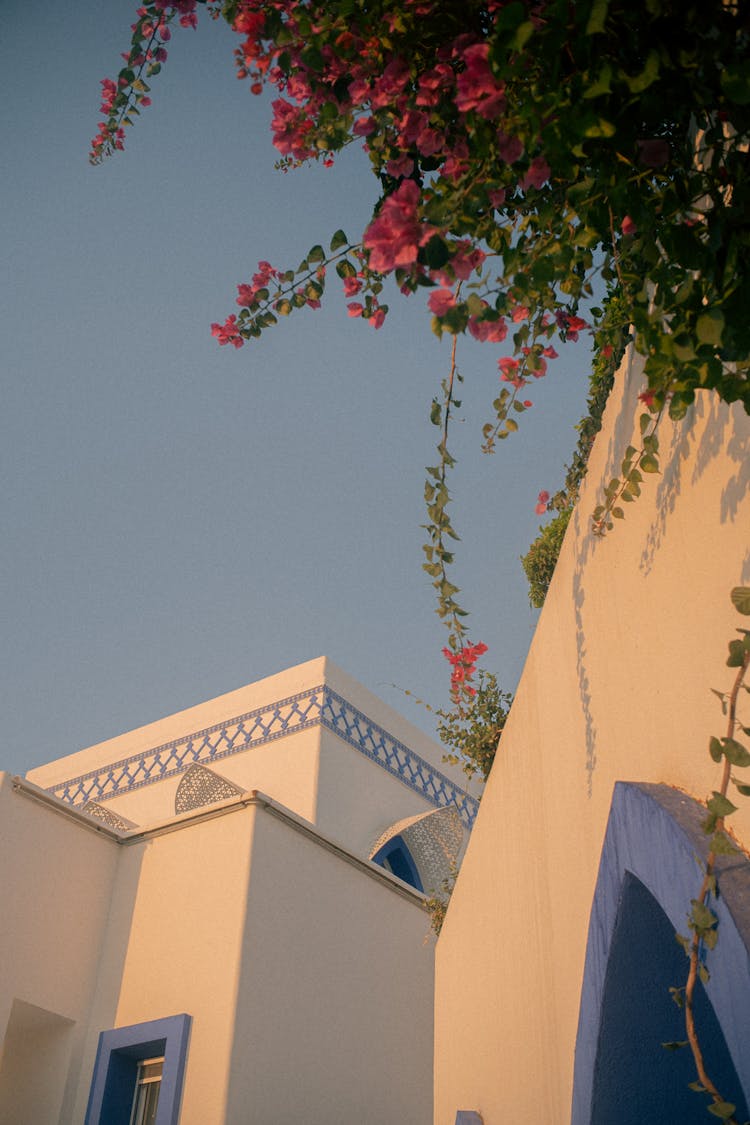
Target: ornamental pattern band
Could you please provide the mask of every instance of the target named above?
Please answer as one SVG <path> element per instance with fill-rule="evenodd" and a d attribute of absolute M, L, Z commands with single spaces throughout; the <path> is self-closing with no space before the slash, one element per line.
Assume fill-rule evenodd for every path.
<path fill-rule="evenodd" d="M 442 773 L 329 687 L 321 685 L 73 778 L 50 787 L 49 792 L 77 808 L 89 801 L 103 801 L 180 773 L 196 763 L 205 765 L 318 725 L 325 727 L 438 808 L 454 806 L 465 825 L 472 828 L 479 803 Z"/>

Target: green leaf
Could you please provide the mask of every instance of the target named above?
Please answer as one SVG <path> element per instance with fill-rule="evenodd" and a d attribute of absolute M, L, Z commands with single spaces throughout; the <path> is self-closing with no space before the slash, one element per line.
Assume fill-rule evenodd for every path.
<path fill-rule="evenodd" d="M 307 263 L 313 263 L 325 260 L 325 253 L 322 246 L 317 244 L 312 247 L 308 253 L 307 258 Z"/>
<path fill-rule="evenodd" d="M 660 67 L 659 62 L 659 56 L 656 50 L 652 49 L 649 53 L 643 71 L 638 75 L 632 78 L 625 74 L 624 75 L 625 80 L 629 88 L 632 93 L 641 93 L 646 89 L 655 81 L 658 76 Z"/>
<path fill-rule="evenodd" d="M 586 36 L 604 32 L 609 0 L 593 0 L 588 22 L 585 31 Z"/>
<path fill-rule="evenodd" d="M 710 848 L 716 855 L 732 855 L 738 852 L 738 849 L 724 833 L 715 833 L 710 842 Z"/>
<path fill-rule="evenodd" d="M 593 123 L 584 130 L 584 136 L 590 138 L 608 138 L 614 136 L 617 128 L 609 121 L 600 117 Z"/>
<path fill-rule="evenodd" d="M 692 924 L 691 928 L 695 928 L 703 931 L 711 929 L 717 922 L 716 916 L 705 904 L 698 900 L 691 900 L 692 909 L 690 920 Z"/>
<path fill-rule="evenodd" d="M 518 26 L 514 35 L 511 41 L 512 50 L 519 51 L 523 49 L 535 30 L 533 21 L 525 21 Z"/>
<path fill-rule="evenodd" d="M 730 596 L 733 604 L 738 611 L 744 615 L 750 615 L 750 587 L 744 586 L 739 586 L 732 589 Z"/>
<path fill-rule="evenodd" d="M 734 640 L 729 643 L 729 655 L 726 662 L 728 667 L 742 667 L 745 655 L 745 650 L 743 642 L 739 640 Z"/>
<path fill-rule="evenodd" d="M 605 63 L 598 75 L 590 85 L 583 90 L 583 99 L 592 99 L 606 93 L 611 93 L 611 88 L 612 68 L 609 63 Z M 592 315 L 601 316 L 601 312 L 597 313 L 592 309 Z"/>
<path fill-rule="evenodd" d="M 723 741 L 723 753 L 731 764 L 740 767 L 745 767 L 750 765 L 750 753 L 742 744 L 731 738 L 725 738 Z"/>
<path fill-rule="evenodd" d="M 336 263 L 336 272 L 340 278 L 344 279 L 356 276 L 357 271 L 352 262 L 347 259 L 342 259 Z"/>
<path fill-rule="evenodd" d="M 659 464 L 657 458 L 651 453 L 645 453 L 641 460 L 640 466 L 643 471 L 647 473 L 659 473 Z"/>
<path fill-rule="evenodd" d="M 720 347 L 725 323 L 724 316 L 720 309 L 715 308 L 708 310 L 698 317 L 696 324 L 696 333 L 700 343 L 713 347 Z"/>
<path fill-rule="evenodd" d="M 710 812 L 721 818 L 731 815 L 738 808 L 729 799 L 717 791 L 713 791 L 713 797 L 707 801 L 707 807 Z"/>
<path fill-rule="evenodd" d="M 742 63 L 734 63 L 729 65 L 721 71 L 720 80 L 724 92 L 728 99 L 736 104 L 745 105 L 750 103 L 750 75 L 746 66 Z"/>
<path fill-rule="evenodd" d="M 721 761 L 723 754 L 723 749 L 721 741 L 717 738 L 712 736 L 709 743 L 709 753 L 714 762 L 718 763 Z"/>
<path fill-rule="evenodd" d="M 422 252 L 426 263 L 430 269 L 440 269 L 448 262 L 450 255 L 448 247 L 444 240 L 438 235 L 433 235 L 427 243 Z"/>
<path fill-rule="evenodd" d="M 334 252 L 343 246 L 348 244 L 348 239 L 345 233 L 342 229 L 338 229 L 331 238 L 330 247 L 330 251 Z"/>
<path fill-rule="evenodd" d="M 431 423 L 437 426 L 441 425 L 442 415 L 442 408 L 440 402 L 436 399 L 434 399 L 431 406 L 430 417 Z"/>
<path fill-rule="evenodd" d="M 723 1120 L 727 1120 L 735 1113 L 736 1107 L 734 1104 L 723 1101 L 717 1101 L 708 1107 L 708 1112 Z"/>
<path fill-rule="evenodd" d="M 740 794 L 744 796 L 750 796 L 750 784 L 743 783 L 732 777 L 732 781 L 735 786 Z"/>

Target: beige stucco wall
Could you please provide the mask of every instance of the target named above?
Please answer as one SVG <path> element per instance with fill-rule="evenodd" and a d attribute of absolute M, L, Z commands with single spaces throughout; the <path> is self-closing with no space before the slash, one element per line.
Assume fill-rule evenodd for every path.
<path fill-rule="evenodd" d="M 574 1050 L 588 920 L 613 786 L 616 780 L 667 782 L 704 799 L 717 784 L 719 771 L 707 755 L 708 736 L 725 734 L 720 708 L 710 689 L 728 690 L 734 673 L 725 666 L 727 643 L 741 620 L 729 602 L 730 587 L 750 580 L 750 420 L 739 407 L 728 408 L 701 396 L 685 421 L 660 427 L 662 475 L 645 479 L 642 498 L 624 507 L 626 518 L 601 540 L 590 533 L 590 514 L 599 499 L 599 486 L 616 474 L 638 414 L 639 369 L 629 359 L 619 377 L 529 654 L 437 949 L 436 981 L 435 1125 L 453 1125 L 457 1108 L 479 1110 L 486 1125 L 519 1119 L 519 1107 L 527 1107 L 538 1125 L 560 1125 L 570 1118 Z M 750 802 L 731 821 L 745 843 L 750 843 Z"/>
<path fill-rule="evenodd" d="M 100 953 L 111 904 L 111 893 L 119 859 L 117 845 L 106 837 L 14 791 L 10 776 L 0 773 L 0 1034 L 0 1121 L 5 1125 L 58 1125 L 68 1074 L 76 1078 L 99 969 Z M 41 1064 L 46 1077 L 43 1084 L 38 1077 Z M 122 906 L 126 913 L 129 906 L 124 895 Z"/>
<path fill-rule="evenodd" d="M 0 1116 L 1 1125 L 79 1125 L 84 1120 L 100 1032 L 187 1012 L 192 1019 L 180 1125 L 233 1122 L 281 1125 L 302 1120 L 312 1125 L 356 1119 L 366 1125 L 388 1125 L 398 1118 L 425 1125 L 432 1119 L 433 947 L 422 896 L 261 794 L 246 794 L 117 838 L 32 786 L 0 776 L 2 951 L 0 964 Z"/>
<path fill-rule="evenodd" d="M 396 894 L 387 876 L 372 878 L 268 813 L 257 812 L 248 903 L 227 1121 L 255 1125 L 326 1125 L 355 1122 L 359 1125 L 425 1125 L 432 1120 L 432 1016 L 433 944 L 427 937 L 430 922 L 416 894 Z"/>

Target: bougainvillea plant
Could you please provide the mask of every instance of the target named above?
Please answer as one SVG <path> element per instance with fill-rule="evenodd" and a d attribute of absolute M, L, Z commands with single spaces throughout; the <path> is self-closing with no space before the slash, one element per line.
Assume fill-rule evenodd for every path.
<path fill-rule="evenodd" d="M 633 326 L 635 348 L 645 357 L 644 406 L 656 420 L 665 412 L 680 419 L 698 392 L 711 391 L 750 410 L 750 320 L 746 313 L 750 251 L 750 70 L 748 6 L 736 0 L 383 0 L 230 0 L 208 6 L 201 0 L 149 0 L 138 10 L 130 47 L 117 79 L 104 81 L 103 119 L 91 150 L 94 163 L 123 146 L 126 129 L 149 102 L 149 83 L 165 62 L 171 25 L 194 26 L 200 8 L 227 22 L 239 36 L 235 65 L 254 93 L 274 86 L 272 132 L 284 169 L 315 159 L 331 165 L 337 152 L 350 143 L 363 145 L 382 189 L 373 216 L 358 239 L 337 230 L 327 245 L 314 245 L 296 269 L 275 268 L 265 261 L 238 287 L 237 310 L 211 329 L 219 343 L 241 347 L 299 307 L 317 308 L 333 270 L 351 315 L 380 328 L 389 310 L 381 295 L 389 277 L 404 295 L 425 291 L 435 333 L 468 334 L 496 349 L 499 387 L 482 438 L 487 452 L 514 430 L 529 404 L 526 387 L 546 375 L 559 343 L 589 331 L 598 343 L 601 310 L 589 304 L 597 277 L 618 299 L 622 326 Z M 455 346 L 450 375 L 432 404 L 432 421 L 441 428 L 438 467 L 428 470 L 426 562 L 449 633 L 449 649 L 460 656 L 469 638 L 446 568 L 453 560 L 446 470 L 453 464 L 446 439 L 456 380 Z M 625 494 L 637 496 L 642 474 L 658 468 L 655 426 L 646 417 L 642 449 L 625 451 L 623 470 L 595 517 L 601 531 Z"/>

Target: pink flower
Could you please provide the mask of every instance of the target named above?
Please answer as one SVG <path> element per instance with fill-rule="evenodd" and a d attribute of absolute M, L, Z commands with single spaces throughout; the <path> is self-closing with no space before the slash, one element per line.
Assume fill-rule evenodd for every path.
<path fill-rule="evenodd" d="M 506 202 L 506 193 L 505 189 L 499 189 L 497 190 L 493 190 L 488 192 L 489 201 L 493 208 L 498 209 Z"/>
<path fill-rule="evenodd" d="M 445 288 L 441 288 L 433 291 L 429 298 L 428 303 L 429 307 L 434 314 L 439 317 L 443 316 L 451 309 L 455 307 L 455 298 L 453 292 L 449 289 Z"/>
<path fill-rule="evenodd" d="M 381 76 L 376 82 L 370 98 L 371 104 L 374 109 L 386 107 L 396 99 L 408 81 L 410 73 L 408 65 L 401 59 L 396 57 L 385 67 Z"/>
<path fill-rule="evenodd" d="M 547 505 L 550 498 L 549 491 L 543 490 L 538 494 L 537 503 L 535 507 L 535 513 L 538 515 L 543 515 L 547 510 Z"/>
<path fill-rule="evenodd" d="M 501 131 L 497 133 L 498 148 L 498 152 L 502 160 L 508 164 L 512 164 L 521 158 L 524 152 L 524 146 L 519 138 L 510 136 Z"/>
<path fill-rule="evenodd" d="M 543 349 L 542 354 L 546 357 L 552 359 L 558 358 L 558 354 L 553 346 L 548 346 Z"/>
<path fill-rule="evenodd" d="M 347 305 L 347 308 L 349 317 L 360 317 L 364 311 L 364 306 L 358 302 L 352 302 Z"/>
<path fill-rule="evenodd" d="M 233 314 L 228 317 L 226 322 L 222 325 L 214 322 L 211 326 L 211 333 L 218 341 L 221 346 L 230 343 L 236 348 L 243 346 L 244 342 L 237 327 L 237 317 Z"/>
<path fill-rule="evenodd" d="M 363 116 L 355 119 L 352 129 L 353 135 L 362 137 L 370 135 L 375 131 L 376 127 L 375 119 L 371 116 Z"/>
<path fill-rule="evenodd" d="M 344 292 L 346 297 L 352 297 L 359 293 L 362 288 L 362 281 L 356 277 L 345 277 L 343 281 Z"/>
<path fill-rule="evenodd" d="M 236 303 L 242 307 L 252 307 L 256 300 L 256 291 L 253 286 L 246 284 L 242 284 L 238 286 L 238 297 Z"/>
<path fill-rule="evenodd" d="M 529 312 L 529 308 L 522 306 L 515 306 L 511 314 L 511 317 L 514 323 L 517 323 L 528 318 Z"/>
<path fill-rule="evenodd" d="M 306 135 L 314 128 L 314 124 L 304 109 L 293 105 L 283 99 L 277 99 L 271 104 L 274 114 L 272 120 L 273 144 L 282 155 L 291 156 L 296 160 L 304 160 L 315 153 L 305 142 Z"/>
<path fill-rule="evenodd" d="M 496 80 L 489 65 L 489 46 L 486 42 L 472 45 L 464 49 L 462 57 L 465 64 L 465 70 L 458 75 L 457 82 L 456 104 L 459 111 L 465 113 L 471 110 L 488 119 L 499 115 L 505 107 L 504 84 Z"/>
<path fill-rule="evenodd" d="M 462 690 L 471 695 L 476 694 L 475 689 L 467 685 L 474 675 L 478 658 L 488 651 L 487 646 L 481 642 L 473 645 L 467 644 L 455 652 L 446 647 L 441 650 L 451 666 L 451 694 L 455 700 Z"/>
<path fill-rule="evenodd" d="M 506 338 L 508 329 L 506 322 L 502 317 L 495 320 L 480 319 L 475 316 L 469 318 L 468 325 L 468 329 L 471 335 L 480 342 L 501 342 Z"/>
<path fill-rule="evenodd" d="M 549 178 L 551 170 L 543 156 L 539 155 L 532 160 L 529 168 L 520 181 L 521 188 L 525 191 L 531 186 L 539 190 Z"/>
<path fill-rule="evenodd" d="M 386 309 L 378 305 L 374 310 L 372 315 L 368 319 L 369 324 L 375 328 L 376 330 L 380 328 L 384 322 L 386 315 Z"/>
<path fill-rule="evenodd" d="M 633 219 L 627 214 L 623 219 L 621 225 L 621 230 L 624 236 L 630 236 L 636 233 L 637 227 Z"/>
<path fill-rule="evenodd" d="M 473 245 L 469 240 L 462 240 L 456 244 L 456 250 L 450 262 L 451 267 L 456 278 L 463 280 L 467 280 L 473 272 L 481 270 L 487 254 L 478 247 Z"/>
<path fill-rule="evenodd" d="M 498 362 L 498 366 L 502 374 L 503 381 L 513 381 L 517 375 L 519 367 L 519 361 L 512 357 L 503 357 Z"/>
<path fill-rule="evenodd" d="M 416 261 L 418 250 L 434 233 L 434 228 L 421 223 L 416 215 L 420 192 L 419 186 L 413 180 L 405 180 L 393 194 L 386 198 L 378 215 L 365 230 L 363 244 L 369 251 L 369 267 L 378 273 L 386 273 L 399 266 L 410 266 Z"/>
<path fill-rule="evenodd" d="M 412 157 L 404 154 L 396 158 L 391 159 L 387 162 L 385 167 L 388 174 L 395 178 L 410 176 L 414 169 L 414 161 Z"/>
<path fill-rule="evenodd" d="M 653 390 L 648 390 L 638 395 L 639 400 L 649 409 L 653 407 L 656 396 L 656 392 Z"/>

